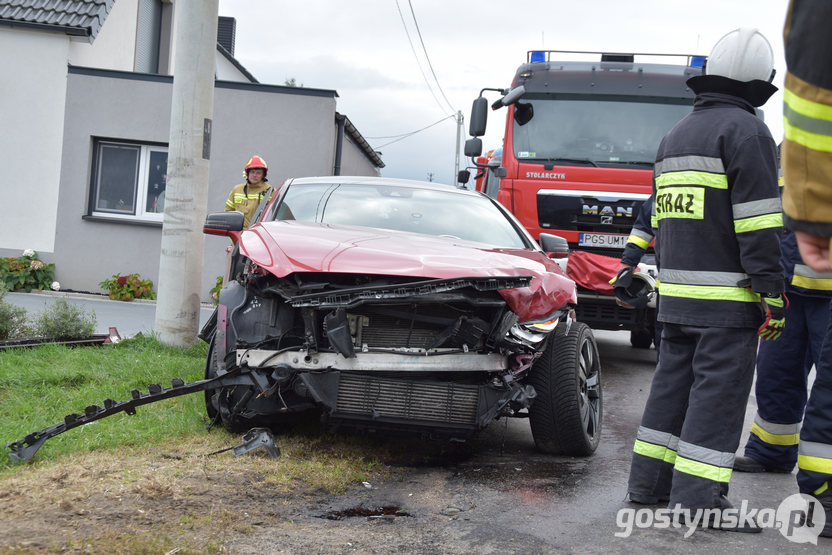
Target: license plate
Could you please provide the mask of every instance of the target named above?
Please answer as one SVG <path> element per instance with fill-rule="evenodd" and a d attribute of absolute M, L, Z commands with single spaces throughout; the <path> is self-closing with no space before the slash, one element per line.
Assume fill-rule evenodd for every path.
<path fill-rule="evenodd" d="M 628 235 L 622 234 L 611 234 L 589 233 L 580 233 L 578 242 L 579 246 L 601 247 L 614 248 L 619 248 L 623 249 L 627 243 Z"/>

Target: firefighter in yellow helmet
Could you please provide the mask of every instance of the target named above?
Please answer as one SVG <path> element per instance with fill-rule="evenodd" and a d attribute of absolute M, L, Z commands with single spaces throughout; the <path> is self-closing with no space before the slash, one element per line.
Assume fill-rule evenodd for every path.
<path fill-rule="evenodd" d="M 264 159 L 257 154 L 250 158 L 245 166 L 244 173 L 246 178 L 246 182 L 233 187 L 226 202 L 225 211 L 238 211 L 244 214 L 244 227 L 248 228 L 257 209 L 263 199 L 269 197 L 271 190 L 267 180 L 268 167 Z"/>

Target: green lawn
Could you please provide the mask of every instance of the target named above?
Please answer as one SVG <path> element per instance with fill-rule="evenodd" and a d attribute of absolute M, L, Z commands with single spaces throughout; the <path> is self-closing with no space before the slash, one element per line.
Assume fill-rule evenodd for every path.
<path fill-rule="evenodd" d="M 207 345 L 200 341 L 190 348 L 169 348 L 148 336 L 139 336 L 113 345 L 103 345 L 92 347 L 67 347 L 60 345 L 49 345 L 33 348 L 10 349 L 0 352 L 0 442 L 4 445 L 62 421 L 67 414 L 83 412 L 84 407 L 94 404 L 102 405 L 105 398 L 121 401 L 129 400 L 132 388 L 146 393 L 149 384 L 157 383 L 170 388 L 172 378 L 181 378 L 187 382 L 203 378 Z M 204 397 L 200 394 L 192 394 L 140 407 L 134 416 L 121 413 L 68 431 L 46 442 L 36 455 L 37 459 L 53 459 L 62 455 L 118 446 L 140 444 L 149 440 L 182 435 L 204 429 Z M 10 465 L 5 448 L 0 461 L 0 470 Z"/>

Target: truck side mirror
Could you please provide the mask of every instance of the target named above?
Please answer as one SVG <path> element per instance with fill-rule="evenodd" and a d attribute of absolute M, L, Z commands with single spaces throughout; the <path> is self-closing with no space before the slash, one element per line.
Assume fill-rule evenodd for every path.
<path fill-rule="evenodd" d="M 481 96 L 473 101 L 471 112 L 471 116 L 469 124 L 469 135 L 473 137 L 480 137 L 484 135 L 486 131 L 487 119 L 487 99 Z"/>
<path fill-rule="evenodd" d="M 522 126 L 526 124 L 533 118 L 534 114 L 533 105 L 530 103 L 525 103 L 517 102 L 515 105 L 514 118 L 515 122 L 520 126 Z"/>
<path fill-rule="evenodd" d="M 468 157 L 476 157 L 481 155 L 482 151 L 482 140 L 478 138 L 474 138 L 466 140 L 464 148 L 464 155 Z"/>
<path fill-rule="evenodd" d="M 470 171 L 466 170 L 459 170 L 457 178 L 457 182 L 461 184 L 466 184 L 470 179 Z"/>
<path fill-rule="evenodd" d="M 525 93 L 525 88 L 522 84 L 510 90 L 504 97 L 503 97 L 492 104 L 492 109 L 496 110 L 504 106 L 508 106 L 518 101 Z"/>

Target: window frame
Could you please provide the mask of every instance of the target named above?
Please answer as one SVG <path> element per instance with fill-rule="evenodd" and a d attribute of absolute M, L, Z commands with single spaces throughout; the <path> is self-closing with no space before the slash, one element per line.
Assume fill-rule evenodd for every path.
<path fill-rule="evenodd" d="M 87 213 L 89 217 L 134 222 L 162 223 L 164 212 L 150 212 L 146 210 L 148 194 L 148 181 L 150 170 L 151 152 L 162 152 L 169 156 L 169 149 L 167 143 L 93 137 L 92 146 L 92 160 L 90 176 L 90 190 Z M 139 150 L 138 170 L 136 174 L 136 181 L 133 185 L 134 205 L 132 213 L 108 211 L 98 207 L 98 199 L 100 191 L 99 174 L 101 168 L 102 158 L 101 151 L 104 146 L 133 147 Z"/>

